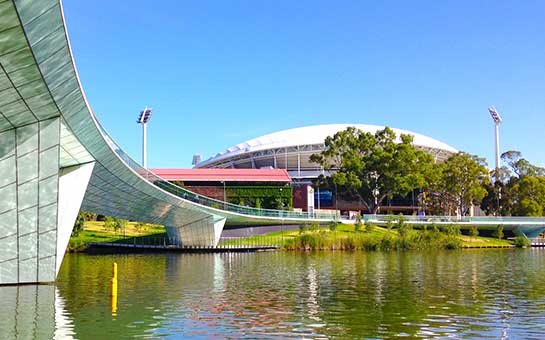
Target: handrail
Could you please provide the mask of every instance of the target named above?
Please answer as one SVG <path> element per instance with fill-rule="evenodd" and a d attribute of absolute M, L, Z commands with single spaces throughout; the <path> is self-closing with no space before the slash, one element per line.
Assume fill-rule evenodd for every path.
<path fill-rule="evenodd" d="M 186 200 L 212 208 L 246 215 L 282 218 L 336 220 L 338 216 L 326 213 L 318 212 L 313 213 L 284 210 L 266 209 L 242 206 L 214 199 L 188 190 L 178 186 L 156 175 L 152 172 L 144 168 L 122 149 L 109 134 L 97 119 L 96 122 L 106 141 L 110 146 L 119 156 L 125 164 L 137 172 L 142 177 L 154 185 L 176 196 Z"/>

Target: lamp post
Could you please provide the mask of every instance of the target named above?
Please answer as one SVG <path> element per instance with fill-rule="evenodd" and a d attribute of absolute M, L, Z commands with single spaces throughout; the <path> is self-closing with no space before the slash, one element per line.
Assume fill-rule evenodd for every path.
<path fill-rule="evenodd" d="M 500 164 L 499 141 L 499 126 L 502 121 L 501 117 L 494 106 L 490 106 L 488 110 L 494 122 L 495 126 L 495 174 L 496 182 L 500 181 Z M 500 214 L 501 186 L 500 184 L 497 198 L 498 214 Z"/>
<path fill-rule="evenodd" d="M 495 126 L 495 159 L 496 175 L 496 179 L 498 179 L 499 175 L 500 162 L 499 145 L 499 125 L 501 124 L 502 120 L 501 116 L 499 114 L 494 106 L 490 106 L 488 110 L 494 122 Z"/>
<path fill-rule="evenodd" d="M 137 122 L 138 124 L 142 124 L 142 164 L 143 168 L 147 168 L 147 134 L 146 127 L 151 117 L 152 111 L 152 109 L 146 106 L 144 110 L 140 112 Z"/>

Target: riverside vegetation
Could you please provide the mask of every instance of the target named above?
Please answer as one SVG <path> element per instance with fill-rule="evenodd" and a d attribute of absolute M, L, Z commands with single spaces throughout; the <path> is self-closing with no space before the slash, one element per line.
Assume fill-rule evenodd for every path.
<path fill-rule="evenodd" d="M 302 227 L 298 235 L 285 239 L 281 248 L 288 250 L 359 250 L 374 251 L 405 250 L 440 249 L 458 249 L 463 247 L 482 246 L 509 246 L 514 244 L 504 239 L 462 235 L 459 227 L 454 225 L 425 227 L 417 230 L 402 222 L 393 228 L 392 226 L 382 227 L 376 226 L 370 223 L 362 224 L 357 222 L 354 226 L 350 225 L 331 225 L 328 229 L 315 225 Z M 523 236 L 515 245 L 521 247 L 527 245 Z"/>

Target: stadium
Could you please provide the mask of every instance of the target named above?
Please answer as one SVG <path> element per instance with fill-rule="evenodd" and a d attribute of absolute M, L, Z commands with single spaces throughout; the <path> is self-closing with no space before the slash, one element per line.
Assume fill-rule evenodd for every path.
<path fill-rule="evenodd" d="M 384 126 L 357 124 L 326 124 L 289 129 L 269 134 L 243 142 L 227 149 L 208 159 L 195 164 L 195 168 L 221 168 L 266 169 L 270 168 L 287 170 L 289 174 L 295 181 L 306 182 L 319 176 L 323 170 L 316 164 L 310 161 L 310 155 L 323 151 L 325 138 L 352 126 L 365 132 L 373 133 L 384 128 Z M 437 161 L 443 161 L 458 150 L 431 137 L 405 130 L 392 128 L 399 140 L 400 134 L 408 134 L 414 136 L 413 145 L 433 155 Z"/>

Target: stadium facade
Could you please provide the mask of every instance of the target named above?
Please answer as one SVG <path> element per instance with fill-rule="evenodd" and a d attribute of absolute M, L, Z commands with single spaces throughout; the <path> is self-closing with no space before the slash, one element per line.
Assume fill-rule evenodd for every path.
<path fill-rule="evenodd" d="M 349 127 L 354 127 L 362 131 L 372 133 L 382 130 L 384 126 L 358 124 L 328 124 L 303 127 L 280 131 L 249 140 L 231 147 L 206 160 L 196 163 L 195 168 L 211 168 L 222 169 L 226 168 L 241 169 L 285 169 L 293 180 L 292 184 L 294 197 L 293 206 L 304 211 L 314 211 L 318 209 L 340 210 L 343 215 L 360 212 L 367 212 L 365 207 L 359 202 L 347 201 L 335 195 L 331 190 L 314 190 L 311 182 L 321 174 L 328 175 L 326 171 L 317 164 L 310 161 L 310 155 L 323 151 L 325 138 Z M 437 163 L 443 161 L 453 154 L 459 152 L 455 148 L 428 136 L 405 130 L 393 128 L 399 142 L 401 134 L 412 135 L 415 147 L 431 154 Z M 386 199 L 381 205 L 388 211 L 410 213 L 420 210 L 417 197 L 419 192 L 414 192 L 405 197 L 397 197 Z"/>
<path fill-rule="evenodd" d="M 231 147 L 206 160 L 196 164 L 194 168 L 265 168 L 286 169 L 291 177 L 297 181 L 306 181 L 316 178 L 323 173 L 323 169 L 318 165 L 310 161 L 310 155 L 321 152 L 324 148 L 324 142 L 327 136 L 331 136 L 351 126 L 363 131 L 373 133 L 384 128 L 384 126 L 357 124 L 328 124 L 322 125 L 308 126 L 280 131 L 249 140 Z M 405 130 L 393 128 L 399 140 L 400 134 L 411 134 L 414 138 L 413 143 L 416 147 L 432 154 L 437 161 L 443 161 L 458 150 L 431 137 Z"/>

